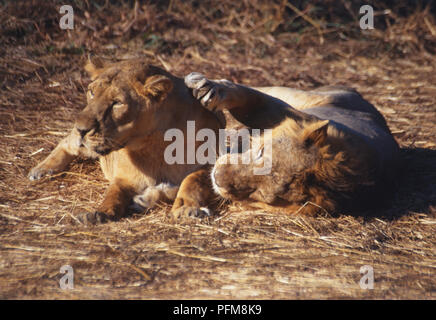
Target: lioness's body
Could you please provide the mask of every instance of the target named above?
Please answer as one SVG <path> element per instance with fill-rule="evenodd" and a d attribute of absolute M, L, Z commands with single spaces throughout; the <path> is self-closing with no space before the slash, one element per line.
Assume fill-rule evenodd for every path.
<path fill-rule="evenodd" d="M 170 74 L 159 68 L 150 66 L 143 58 L 105 65 L 100 61 L 89 61 L 86 67 L 93 80 L 89 86 L 87 107 L 78 115 L 73 129 L 69 135 L 61 141 L 49 156 L 29 173 L 30 180 L 38 179 L 43 176 L 64 170 L 75 157 L 80 156 L 99 158 L 102 170 L 109 184 L 104 201 L 95 212 L 82 215 L 81 220 L 92 223 L 105 221 L 109 219 L 117 219 L 125 215 L 134 197 L 136 203 L 144 207 L 151 207 L 161 200 L 175 200 L 177 194 L 181 197 L 174 209 L 186 210 L 189 215 L 201 202 L 191 199 L 189 194 L 179 187 L 185 178 L 196 180 L 196 175 L 207 175 L 207 167 L 198 163 L 168 164 L 165 159 L 165 150 L 172 141 L 165 141 L 164 137 L 166 130 L 177 129 L 182 131 L 186 140 L 187 121 L 194 121 L 196 130 L 207 128 L 217 132 L 222 125 L 214 114 L 201 106 L 185 85 L 183 80 Z M 201 143 L 195 141 L 194 151 Z M 195 202 L 195 206 L 190 206 L 190 202 Z M 187 141 L 184 145 L 186 155 Z"/>

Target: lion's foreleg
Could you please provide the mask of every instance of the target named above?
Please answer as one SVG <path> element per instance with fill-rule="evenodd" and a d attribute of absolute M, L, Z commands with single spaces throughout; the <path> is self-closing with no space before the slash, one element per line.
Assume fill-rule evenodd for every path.
<path fill-rule="evenodd" d="M 248 127 L 261 129 L 274 127 L 280 123 L 284 118 L 289 117 L 297 120 L 310 119 L 310 116 L 295 109 L 282 100 L 269 95 L 255 89 L 231 82 L 227 80 L 210 80 L 201 74 L 197 73 L 191 73 L 185 77 L 185 83 L 187 87 L 192 89 L 192 93 L 195 98 L 199 100 L 202 105 L 209 110 L 215 112 L 219 112 L 226 108 L 232 116 L 238 121 Z"/>
<path fill-rule="evenodd" d="M 201 217 L 209 216 L 211 211 L 207 207 L 213 199 L 214 195 L 210 178 L 210 172 L 209 168 L 204 168 L 190 174 L 183 180 L 171 210 L 173 217 L 178 218 L 182 216 Z"/>
<path fill-rule="evenodd" d="M 243 86 L 224 79 L 220 80 L 213 80 L 207 79 L 204 75 L 194 72 L 185 77 L 185 83 L 193 92 L 194 97 L 200 101 L 204 107 L 212 111 L 220 111 L 224 109 L 247 108 L 254 107 L 265 104 L 265 99 L 269 98 L 262 93 L 249 87 Z"/>

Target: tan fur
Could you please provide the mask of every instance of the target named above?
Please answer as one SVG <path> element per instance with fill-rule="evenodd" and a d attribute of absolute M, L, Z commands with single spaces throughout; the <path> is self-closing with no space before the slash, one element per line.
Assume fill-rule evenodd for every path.
<path fill-rule="evenodd" d="M 89 62 L 86 67 L 93 81 L 89 86 L 87 107 L 78 115 L 73 130 L 44 161 L 30 171 L 29 177 L 33 180 L 65 169 L 76 156 L 99 158 L 102 170 L 110 184 L 103 202 L 96 211 L 81 216 L 82 221 L 94 223 L 117 219 L 125 215 L 132 200 L 143 207 L 150 207 L 159 201 L 174 201 L 172 212 L 174 216 L 204 216 L 210 213 L 207 208 L 214 197 L 211 186 L 223 197 L 243 202 L 248 206 L 289 213 L 332 212 L 354 201 L 372 188 L 383 191 L 382 179 L 390 180 L 391 174 L 373 171 L 378 161 L 375 150 L 355 135 L 345 132 L 314 116 L 300 110 L 326 106 L 366 114 L 386 134 L 391 135 L 384 118 L 354 90 L 340 87 L 327 87 L 308 92 L 282 87 L 249 88 L 226 80 L 214 82 L 197 75 L 185 77 L 185 82 L 158 68 L 148 65 L 144 60 L 139 59 L 106 65 L 99 60 Z M 227 155 L 219 158 L 210 175 L 208 166 L 179 164 L 169 165 L 164 161 L 164 151 L 170 142 L 164 142 L 165 130 L 176 128 L 182 130 L 186 138 L 186 125 L 188 120 L 195 120 L 196 131 L 207 127 L 217 132 L 223 120 L 230 127 L 273 128 L 273 146 L 273 174 L 258 176 L 252 175 L 253 163 L 247 166 L 225 164 Z M 296 108 L 291 107 L 288 102 L 295 104 Z"/>
<path fill-rule="evenodd" d="M 197 73 L 193 73 L 185 78 L 187 85 L 192 88 L 194 94 L 207 109 L 219 112 L 225 110 L 246 126 L 253 128 L 272 128 L 272 172 L 264 175 L 255 175 L 253 169 L 263 167 L 265 159 L 252 161 L 248 164 L 231 164 L 229 155 L 223 155 L 217 161 L 211 173 L 214 190 L 222 197 L 241 202 L 248 207 L 261 208 L 269 211 L 287 213 L 310 214 L 330 212 L 362 206 L 371 202 L 377 202 L 379 198 L 390 193 L 394 177 L 398 147 L 390 132 L 382 115 L 353 89 L 342 87 L 324 87 L 309 92 L 283 87 L 266 87 L 253 89 L 224 80 L 212 81 Z M 358 133 L 341 126 L 341 121 L 354 120 L 359 128 L 362 118 L 366 119 L 362 126 L 375 129 L 368 141 Z M 311 114 L 299 111 L 312 110 L 316 107 L 317 113 L 333 112 L 333 118 L 338 118 L 339 124 L 334 125 Z M 342 114 L 351 116 L 344 120 Z M 261 141 L 254 145 L 263 145 L 262 136 Z"/>
<path fill-rule="evenodd" d="M 187 120 L 195 121 L 196 129 L 209 128 L 217 131 L 220 125 L 216 116 L 202 107 L 192 95 L 182 80 L 156 67 L 150 66 L 142 59 L 106 64 L 100 60 L 90 59 L 85 68 L 89 73 L 93 81 L 89 86 L 87 106 L 77 117 L 73 130 L 53 151 L 47 158 L 30 171 L 29 176 L 32 180 L 64 170 L 72 160 L 78 156 L 99 158 L 102 170 L 109 182 L 109 186 L 104 201 L 95 211 L 81 216 L 82 221 L 94 223 L 117 219 L 125 215 L 130 204 L 135 196 L 140 196 L 140 204 L 151 206 L 161 200 L 174 200 L 178 187 L 186 177 L 190 179 L 190 174 L 199 171 L 203 174 L 203 166 L 196 164 L 167 164 L 164 159 L 164 151 L 171 142 L 164 141 L 165 130 L 177 128 L 185 133 Z M 192 188 L 190 184 L 184 184 L 178 191 L 176 205 L 172 211 L 184 211 L 184 198 L 190 199 L 183 187 Z"/>
<path fill-rule="evenodd" d="M 254 89 L 274 97 L 280 97 L 280 99 L 290 105 L 299 110 L 303 110 L 307 108 L 311 108 L 317 106 L 329 104 L 333 101 L 331 92 L 324 94 L 317 92 L 308 92 L 300 90 L 284 87 L 258 87 Z"/>

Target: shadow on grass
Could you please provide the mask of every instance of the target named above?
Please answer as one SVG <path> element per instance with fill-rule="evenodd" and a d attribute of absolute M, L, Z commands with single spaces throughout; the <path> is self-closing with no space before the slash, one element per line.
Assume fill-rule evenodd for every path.
<path fill-rule="evenodd" d="M 411 213 L 415 213 L 432 214 L 436 213 L 436 150 L 421 148 L 402 148 L 400 154 L 402 161 L 401 168 L 398 173 L 398 185 L 392 199 L 381 208 L 366 211 L 358 213 L 359 216 L 366 217 L 383 217 L 389 220 L 394 220 Z"/>

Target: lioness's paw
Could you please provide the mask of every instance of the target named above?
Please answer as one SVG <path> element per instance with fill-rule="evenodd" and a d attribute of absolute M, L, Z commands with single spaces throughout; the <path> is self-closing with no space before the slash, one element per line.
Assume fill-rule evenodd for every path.
<path fill-rule="evenodd" d="M 200 208 L 197 207 L 183 206 L 176 209 L 171 212 L 173 218 L 178 220 L 179 219 L 188 218 L 186 217 L 193 218 L 197 218 L 202 219 L 211 216 L 211 212 L 208 208 L 204 207 Z"/>
<path fill-rule="evenodd" d="M 179 187 L 175 185 L 168 183 L 161 183 L 157 185 L 149 187 L 141 194 L 134 196 L 133 203 L 130 207 L 130 209 L 141 212 L 146 209 L 154 207 L 159 201 L 172 200 L 176 198 L 177 192 Z"/>
<path fill-rule="evenodd" d="M 28 177 L 31 181 L 38 180 L 45 176 L 51 175 L 55 172 L 53 170 L 49 168 L 39 167 L 38 166 L 31 169 L 28 175 Z"/>
<path fill-rule="evenodd" d="M 136 209 L 142 208 L 143 210 L 149 208 L 153 207 L 156 203 L 156 201 L 154 198 L 150 197 L 146 194 L 142 194 L 134 196 L 133 200 L 133 204 L 130 206 L 133 208 L 138 208 Z"/>
<path fill-rule="evenodd" d="M 111 220 L 108 215 L 102 212 L 94 212 L 82 213 L 77 216 L 77 219 L 81 222 L 86 225 L 93 225 L 105 223 Z"/>

